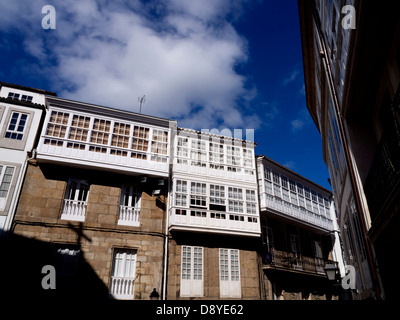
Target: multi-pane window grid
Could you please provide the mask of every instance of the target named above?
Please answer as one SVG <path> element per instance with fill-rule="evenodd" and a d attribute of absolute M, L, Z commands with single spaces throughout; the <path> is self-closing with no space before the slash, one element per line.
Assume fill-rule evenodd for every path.
<path fill-rule="evenodd" d="M 188 164 L 190 158 L 190 163 L 192 166 L 203 167 L 207 167 L 207 164 L 211 169 L 224 170 L 238 173 L 242 172 L 242 165 L 246 167 L 243 171 L 245 174 L 254 175 L 254 158 L 252 149 L 239 147 L 239 146 L 224 145 L 218 141 L 198 138 L 178 137 L 177 144 L 177 164 Z"/>
<path fill-rule="evenodd" d="M 67 128 L 69 117 L 69 113 L 62 112 L 56 111 L 52 111 L 47 128 L 46 133 L 47 136 L 50 136 L 60 138 L 64 138 L 67 130 Z"/>
<path fill-rule="evenodd" d="M 213 204 L 219 204 L 224 205 L 225 203 L 225 188 L 224 186 L 216 185 L 210 185 L 210 203 Z"/>
<path fill-rule="evenodd" d="M 183 246 L 182 249 L 182 258 L 181 275 L 183 280 L 202 280 L 203 276 L 203 248 L 199 247 L 195 247 Z"/>
<path fill-rule="evenodd" d="M 197 206 L 206 207 L 207 203 L 206 198 L 207 193 L 206 190 L 206 185 L 207 184 L 203 183 L 192 182 L 191 184 L 191 188 L 190 205 L 193 206 Z"/>
<path fill-rule="evenodd" d="M 18 140 L 22 140 L 25 127 L 28 115 L 18 112 L 12 112 L 12 114 L 5 135 L 6 138 L 14 139 Z"/>
<path fill-rule="evenodd" d="M 73 117 L 69 134 L 69 139 L 81 141 L 86 142 L 87 140 L 89 130 L 90 122 L 90 117 L 88 117 L 77 115 L 73 115 Z"/>
<path fill-rule="evenodd" d="M 20 95 L 19 93 L 9 92 L 8 97 L 9 98 L 14 100 L 18 100 L 20 99 Z M 21 97 L 21 101 L 30 102 L 32 102 L 33 98 L 33 96 L 23 95 Z"/>
<path fill-rule="evenodd" d="M 73 114 L 71 119 L 69 113 L 52 110 L 45 134 L 49 137 L 44 139 L 44 144 L 62 147 L 64 143 L 60 140 L 54 139 L 50 139 L 50 137 L 59 138 L 65 138 L 86 143 L 104 145 L 105 147 L 90 145 L 86 148 L 86 144 L 70 142 L 66 143 L 66 147 L 83 150 L 87 149 L 90 151 L 102 153 L 108 153 L 108 148 L 111 155 L 124 156 L 128 156 L 129 153 L 132 158 L 146 160 L 148 151 L 153 153 L 151 161 L 163 162 L 167 161 L 166 155 L 168 154 L 168 131 L 157 129 L 151 129 L 146 127 L 129 124 L 121 122 L 108 120 L 81 115 Z"/>
<path fill-rule="evenodd" d="M 95 117 L 93 124 L 91 137 L 90 142 L 94 143 L 99 144 L 107 145 L 108 144 L 110 128 L 111 126 L 111 121 L 102 119 L 96 119 Z"/>
<path fill-rule="evenodd" d="M 175 198 L 174 202 L 176 207 L 210 209 L 210 218 L 221 219 L 225 219 L 227 215 L 223 212 L 232 213 L 227 216 L 231 220 L 242 221 L 246 220 L 243 214 L 248 214 L 257 215 L 257 209 L 256 191 L 252 190 L 213 184 L 209 184 L 197 182 L 193 182 L 182 180 L 176 180 L 175 185 Z M 206 211 L 199 211 L 191 210 L 190 215 L 198 217 L 207 217 Z M 179 215 L 186 215 L 186 210 L 176 208 L 175 213 Z M 257 223 L 258 221 L 257 217 L 248 217 L 247 221 Z M 186 201 L 189 195 L 189 203 Z M 217 207 L 211 208 L 211 204 Z M 188 189 L 190 185 L 190 190 Z"/>
<path fill-rule="evenodd" d="M 187 206 L 187 181 L 177 180 L 176 179 L 176 183 L 175 204 L 176 206 L 185 207 Z"/>
<path fill-rule="evenodd" d="M 239 250 L 233 249 L 220 249 L 220 279 L 223 281 L 238 281 L 240 280 L 239 257 Z"/>
<path fill-rule="evenodd" d="M 315 191 L 292 180 L 266 167 L 264 169 L 264 174 L 265 192 L 270 195 L 281 199 L 286 203 L 305 208 L 309 211 L 327 218 L 330 219 L 329 208 L 330 204 L 328 199 Z"/>
<path fill-rule="evenodd" d="M 10 188 L 13 175 L 15 168 L 10 166 L 4 166 L 0 165 L 0 198 L 6 198 Z"/>

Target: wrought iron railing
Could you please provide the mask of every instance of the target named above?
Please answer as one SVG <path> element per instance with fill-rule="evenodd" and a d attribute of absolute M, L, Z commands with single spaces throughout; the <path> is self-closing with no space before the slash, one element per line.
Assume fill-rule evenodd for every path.
<path fill-rule="evenodd" d="M 325 275 L 324 267 L 327 263 L 331 263 L 337 266 L 337 262 L 322 258 L 318 257 L 312 257 L 303 255 L 298 253 L 287 251 L 278 250 L 274 248 L 270 248 L 264 255 L 263 263 L 265 268 L 281 268 L 289 270 L 299 271 L 307 273 L 321 274 Z"/>

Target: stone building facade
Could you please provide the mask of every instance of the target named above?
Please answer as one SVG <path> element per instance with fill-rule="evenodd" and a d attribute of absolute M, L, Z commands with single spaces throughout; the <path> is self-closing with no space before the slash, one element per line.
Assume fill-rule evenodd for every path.
<path fill-rule="evenodd" d="M 134 287 L 133 299 L 147 299 L 154 288 L 161 292 L 163 269 L 163 251 L 164 241 L 163 232 L 165 211 L 159 203 L 164 204 L 166 199 L 164 195 L 154 196 L 139 183 L 138 178 L 95 171 L 56 166 L 48 164 L 39 164 L 35 161 L 29 164 L 20 201 L 13 225 L 13 234 L 42 241 L 52 243 L 56 257 L 60 250 L 79 251 L 79 259 L 86 262 L 107 288 L 111 288 L 113 280 L 113 265 L 116 252 L 131 252 L 134 256 L 135 271 L 133 283 Z M 65 220 L 61 218 L 68 180 L 72 176 L 87 180 L 90 183 L 85 222 L 81 222 Z M 118 213 L 121 195 L 121 184 L 133 182 L 133 186 L 144 189 L 141 194 L 140 226 L 136 227 L 118 225 Z M 78 266 L 75 270 L 67 270 L 66 282 L 76 278 L 74 289 L 83 287 L 87 290 L 86 282 L 78 283 L 81 279 Z M 72 284 L 65 283 L 61 277 L 58 282 L 61 287 Z"/>
<path fill-rule="evenodd" d="M 254 157 L 254 142 L 182 128 L 178 128 L 174 143 L 174 156 L 170 193 L 168 224 L 169 239 L 168 248 L 168 299 L 260 299 L 260 281 L 258 251 L 260 239 L 259 213 L 257 199 L 257 187 Z"/>
<path fill-rule="evenodd" d="M 333 207 L 330 192 L 269 159 L 255 156 L 256 143 L 241 138 L 177 127 L 176 121 L 44 95 L 43 116 L 37 122 L 31 150 L 22 154 L 25 168 L 15 207 L 10 213 L 10 229 L 3 255 L 8 263 L 0 265 L 0 273 L 7 275 L 4 286 L 11 295 L 19 296 L 22 287 L 26 294 L 51 296 L 88 297 L 147 300 L 156 291 L 161 299 L 177 300 L 264 299 L 329 299 L 334 296 L 327 288 L 327 280 L 322 267 L 328 260 L 341 261 L 338 245 Z M 56 290 L 47 290 L 43 267 L 54 267 Z M 291 190 L 292 179 L 296 181 L 295 190 Z"/>

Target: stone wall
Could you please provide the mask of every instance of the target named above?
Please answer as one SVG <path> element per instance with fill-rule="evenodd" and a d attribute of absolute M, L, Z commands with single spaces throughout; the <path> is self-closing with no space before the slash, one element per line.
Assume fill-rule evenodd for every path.
<path fill-rule="evenodd" d="M 219 264 L 219 248 L 239 249 L 240 257 L 241 299 L 258 300 L 260 299 L 259 273 L 257 248 L 258 240 L 249 238 L 226 235 L 205 234 L 201 234 L 185 232 L 181 232 L 170 235 L 168 262 L 168 278 L 167 299 L 175 300 L 180 299 L 194 299 L 180 296 L 181 269 L 181 256 L 182 246 L 186 245 L 203 247 L 203 267 L 204 277 L 203 281 L 204 291 L 204 296 L 194 298 L 196 299 L 217 300 L 221 299 L 220 295 Z"/>
<path fill-rule="evenodd" d="M 164 223 L 164 196 L 156 197 L 152 195 L 152 184 L 140 185 L 138 177 L 128 176 L 57 166 L 29 164 L 13 226 L 14 234 L 28 238 L 51 243 L 55 246 L 62 244 L 73 244 L 79 246 L 82 256 L 105 286 L 109 287 L 114 248 L 127 248 L 137 250 L 135 290 L 134 297 L 138 299 L 149 299 L 150 292 L 155 288 L 161 293 L 163 271 Z M 67 181 L 71 177 L 89 180 L 90 186 L 86 214 L 84 222 L 77 222 L 60 219 Z M 121 186 L 126 183 L 135 184 L 143 190 L 141 201 L 140 227 L 123 226 L 117 225 Z"/>

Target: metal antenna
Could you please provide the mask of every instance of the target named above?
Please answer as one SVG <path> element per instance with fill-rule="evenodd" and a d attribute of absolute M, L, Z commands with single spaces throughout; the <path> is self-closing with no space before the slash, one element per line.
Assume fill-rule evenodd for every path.
<path fill-rule="evenodd" d="M 139 95 L 138 100 L 138 101 L 140 105 L 140 112 L 138 113 L 141 113 L 142 106 L 143 102 L 144 104 L 146 100 L 146 96 L 144 94 L 141 98 Z"/>

